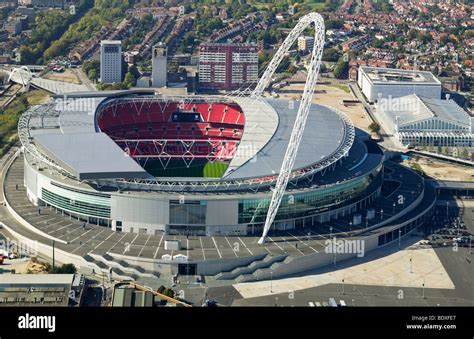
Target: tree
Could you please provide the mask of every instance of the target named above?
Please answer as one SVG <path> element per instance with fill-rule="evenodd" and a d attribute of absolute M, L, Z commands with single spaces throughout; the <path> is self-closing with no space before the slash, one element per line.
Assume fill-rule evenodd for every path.
<path fill-rule="evenodd" d="M 90 80 L 97 80 L 99 72 L 100 72 L 100 62 L 96 60 L 91 60 L 93 61 L 85 61 L 83 64 L 82 68 L 84 73 L 88 76 Z"/>
<path fill-rule="evenodd" d="M 287 70 L 289 73 L 294 74 L 298 71 L 298 68 L 296 66 L 292 65 L 290 65 Z"/>
<path fill-rule="evenodd" d="M 89 79 L 92 80 L 96 80 L 98 79 L 97 72 L 95 69 L 91 69 L 87 74 Z"/>
<path fill-rule="evenodd" d="M 125 76 L 124 83 L 127 87 L 130 87 L 135 86 L 136 82 L 136 80 L 132 73 L 130 72 L 131 71 L 127 72 Z"/>
<path fill-rule="evenodd" d="M 77 269 L 74 264 L 70 263 L 66 264 L 61 265 L 63 266 L 57 266 L 53 268 L 51 265 L 47 265 L 46 268 L 47 272 L 51 274 L 73 274 L 77 273 Z"/>
<path fill-rule="evenodd" d="M 385 42 L 385 40 L 383 39 L 374 39 L 372 42 L 372 47 L 377 48 L 382 48 Z"/>
<path fill-rule="evenodd" d="M 326 20 L 325 25 L 326 29 L 340 29 L 343 27 L 344 23 L 344 21 L 339 19 L 328 19 L 330 20 Z"/>
<path fill-rule="evenodd" d="M 131 65 L 128 69 L 128 73 L 129 71 L 133 76 L 135 80 L 136 81 L 139 77 L 140 79 L 141 74 L 138 69 L 135 65 Z"/>
<path fill-rule="evenodd" d="M 372 122 L 368 127 L 370 131 L 374 133 L 378 133 L 380 130 L 380 125 L 378 123 L 374 122 Z"/>
<path fill-rule="evenodd" d="M 338 51 L 334 48 L 327 48 L 323 50 L 322 60 L 324 61 L 333 62 L 337 62 L 340 57 L 340 55 Z"/>
<path fill-rule="evenodd" d="M 290 59 L 288 56 L 284 56 L 282 60 L 278 66 L 276 70 L 276 74 L 277 73 L 287 72 L 290 65 Z"/>
<path fill-rule="evenodd" d="M 334 76 L 338 79 L 343 79 L 348 77 L 349 65 L 349 63 L 342 60 L 340 60 L 336 66 L 334 70 Z"/>

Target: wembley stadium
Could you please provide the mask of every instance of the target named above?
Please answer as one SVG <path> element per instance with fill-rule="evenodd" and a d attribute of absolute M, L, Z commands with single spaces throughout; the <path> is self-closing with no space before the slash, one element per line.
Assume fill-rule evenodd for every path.
<path fill-rule="evenodd" d="M 136 277 L 166 274 L 196 274 L 245 281 L 288 275 L 336 262 L 335 254 L 326 252 L 325 240 L 334 237 L 366 241 L 366 251 L 389 244 L 413 231 L 429 218 L 436 199 L 433 188 L 414 172 L 387 160 L 384 153 L 368 134 L 355 127 L 345 115 L 333 108 L 311 103 L 324 39 L 324 30 L 317 29 L 312 64 L 302 101 L 267 98 L 262 94 L 279 62 L 293 41 L 284 43 L 251 95 L 198 95 L 178 96 L 160 95 L 151 90 L 76 92 L 31 108 L 21 116 L 18 129 L 22 147 L 9 162 L 3 184 L 4 200 L 18 227 L 4 226 L 19 239 L 39 241 L 39 251 L 48 256 L 54 240 L 58 260 L 101 271 L 112 269 L 117 277 Z M 305 25 L 296 27 L 296 35 L 310 23 L 323 24 L 319 16 L 306 18 Z M 338 261 L 353 257 L 357 253 L 339 253 Z"/>
<path fill-rule="evenodd" d="M 154 234 L 243 235 L 260 233 L 274 184 L 285 155 L 298 104 L 282 100 L 264 100 L 250 98 L 192 97 L 172 98 L 131 91 L 125 91 L 98 98 L 92 93 L 83 93 L 80 98 L 69 98 L 66 105 L 55 102 L 32 111 L 22 117 L 20 133 L 25 149 L 25 182 L 30 203 L 52 205 L 89 223 L 106 226 L 118 231 Z M 314 218 L 320 222 L 330 219 L 331 214 L 347 214 L 358 204 L 374 198 L 381 185 L 383 154 L 367 138 L 357 137 L 352 123 L 341 113 L 327 107 L 312 105 L 308 121 L 313 127 L 304 132 L 289 185 L 276 218 L 276 228 L 292 228 L 302 218 Z M 89 100 L 95 104 L 81 104 L 80 100 Z"/>

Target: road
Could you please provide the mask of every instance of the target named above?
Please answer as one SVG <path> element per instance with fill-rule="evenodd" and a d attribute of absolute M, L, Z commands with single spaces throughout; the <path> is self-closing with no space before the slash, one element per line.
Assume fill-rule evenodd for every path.
<path fill-rule="evenodd" d="M 90 91 L 97 91 L 97 89 L 95 86 L 89 79 L 85 74 L 82 69 L 83 68 L 76 68 L 78 69 L 71 68 L 72 72 L 77 76 L 83 85 L 87 87 Z"/>
<path fill-rule="evenodd" d="M 383 123 L 382 125 L 375 116 L 371 106 L 367 103 L 365 97 L 358 87 L 355 83 L 348 83 L 349 87 L 358 100 L 361 102 L 365 109 L 371 120 L 379 124 L 380 128 L 379 134 L 383 137 L 383 141 L 378 143 L 386 149 L 396 151 L 400 151 L 405 152 L 406 150 L 398 145 L 392 140 L 393 136 L 386 132 L 383 127 Z"/>

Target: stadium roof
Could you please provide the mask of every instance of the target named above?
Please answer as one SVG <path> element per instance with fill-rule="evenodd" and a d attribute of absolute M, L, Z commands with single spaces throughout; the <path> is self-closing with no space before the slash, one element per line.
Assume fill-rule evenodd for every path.
<path fill-rule="evenodd" d="M 245 127 L 237 150 L 224 176 L 224 177 L 237 170 L 257 154 L 271 139 L 277 129 L 279 120 L 278 115 L 274 108 L 264 101 L 252 99 L 247 97 L 234 99 L 242 109 L 245 115 Z"/>
<path fill-rule="evenodd" d="M 40 151 L 50 159 L 80 180 L 91 179 L 135 179 L 150 178 L 149 174 L 137 163 L 132 158 L 125 156 L 123 150 L 108 136 L 100 132 L 95 121 L 95 113 L 99 105 L 108 99 L 124 96 L 149 96 L 154 92 L 129 90 L 131 91 L 86 92 L 67 94 L 68 101 L 61 105 L 56 103 L 54 109 L 44 106 L 40 114 L 32 116 L 29 121 L 29 133 Z M 235 155 L 223 177 L 224 180 L 232 180 L 271 176 L 278 173 L 283 162 L 299 106 L 299 101 L 291 101 L 280 99 L 255 99 L 248 97 L 231 97 L 242 109 L 245 115 L 245 125 L 241 140 Z M 295 170 L 311 166 L 329 159 L 347 143 L 346 122 L 333 110 L 324 106 L 312 104 L 303 136 L 294 166 Z M 207 181 L 202 177 L 194 180 Z M 178 101 L 180 96 L 172 96 Z M 216 95 L 212 100 L 220 100 Z"/>
<path fill-rule="evenodd" d="M 267 99 L 268 104 L 273 108 L 274 112 L 268 119 L 267 115 L 272 111 L 260 109 L 260 105 L 251 109 L 245 107 L 251 102 L 238 101 L 246 115 L 246 123 L 243 136 L 237 152 L 243 154 L 254 146 L 257 155 L 247 153 L 247 157 L 234 157 L 229 167 L 232 171 L 225 174 L 224 179 L 232 179 L 264 176 L 278 173 L 282 165 L 299 107 L 299 101 L 293 101 L 293 108 L 289 107 L 289 101 L 280 99 Z M 294 166 L 294 170 L 306 167 L 328 158 L 341 147 L 345 139 L 345 123 L 332 109 L 312 103 L 302 140 L 300 144 Z M 274 129 L 274 133 L 263 144 L 263 140 L 258 140 L 254 143 L 253 137 L 261 136 L 260 129 L 267 133 Z M 256 127 L 252 124 L 260 120 L 265 121 Z M 273 126 L 276 118 L 279 126 Z M 247 134 L 253 136 L 248 138 Z"/>
<path fill-rule="evenodd" d="M 129 156 L 111 139 L 105 133 L 69 133 L 65 134 L 39 134 L 34 137 L 36 145 L 51 159 L 81 180 L 90 179 L 119 178 L 124 178 L 128 179 L 137 178 L 148 178 L 149 174 Z"/>

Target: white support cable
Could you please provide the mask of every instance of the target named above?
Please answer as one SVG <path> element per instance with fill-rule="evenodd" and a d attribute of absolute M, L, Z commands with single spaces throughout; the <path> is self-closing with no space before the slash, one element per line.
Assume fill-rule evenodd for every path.
<path fill-rule="evenodd" d="M 325 31 L 324 20 L 319 13 L 313 12 L 302 17 L 284 41 L 273 58 L 259 82 L 252 95 L 254 97 L 260 97 L 268 86 L 278 66 L 293 44 L 308 26 L 314 23 L 315 29 L 314 43 L 310 65 L 301 101 L 288 146 L 285 155 L 272 196 L 265 223 L 262 235 L 258 242 L 259 244 L 263 244 L 270 228 L 275 218 L 282 199 L 290 178 L 295 161 L 299 145 L 302 138 L 318 76 L 324 44 Z"/>

